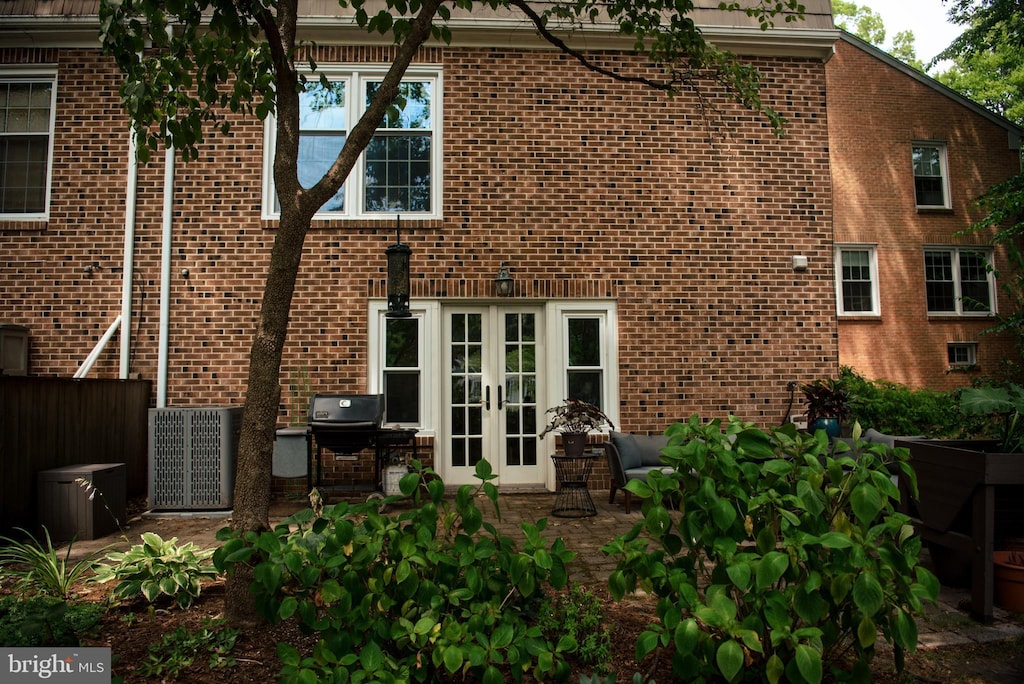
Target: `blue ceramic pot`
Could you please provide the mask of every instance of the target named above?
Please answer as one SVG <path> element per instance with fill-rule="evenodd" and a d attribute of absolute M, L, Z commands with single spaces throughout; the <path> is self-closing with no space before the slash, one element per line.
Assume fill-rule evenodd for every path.
<path fill-rule="evenodd" d="M 839 438 L 841 427 L 839 419 L 834 418 L 818 418 L 809 425 L 810 432 L 814 433 L 819 429 L 823 429 L 830 438 Z"/>

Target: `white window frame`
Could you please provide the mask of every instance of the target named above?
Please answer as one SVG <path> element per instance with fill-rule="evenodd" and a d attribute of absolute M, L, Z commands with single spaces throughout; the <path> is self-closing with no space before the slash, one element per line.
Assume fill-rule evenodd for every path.
<path fill-rule="evenodd" d="M 880 316 L 879 277 L 877 258 L 877 245 L 869 244 L 837 244 L 834 253 L 834 261 L 837 310 L 839 316 Z M 867 251 L 869 260 L 872 306 L 870 311 L 846 311 L 844 307 L 843 288 L 842 255 L 848 251 Z"/>
<path fill-rule="evenodd" d="M 53 180 L 53 163 L 58 82 L 56 68 L 47 68 L 11 69 L 5 68 L 0 71 L 0 83 L 25 82 L 35 83 L 42 82 L 49 82 L 51 87 L 51 98 L 47 136 L 48 137 L 46 173 L 43 206 L 43 210 L 39 212 L 0 212 L 0 221 L 44 221 L 49 219 L 49 213 Z M 17 133 L 2 133 L 3 137 L 18 135 Z M 25 132 L 25 135 L 40 135 L 40 132 Z"/>
<path fill-rule="evenodd" d="M 917 209 L 949 209 L 951 206 L 949 173 L 947 147 L 946 143 L 939 141 L 912 141 L 911 172 L 914 185 L 915 205 Z M 918 204 L 916 181 L 917 176 L 913 167 L 913 152 L 914 148 L 927 148 L 938 149 L 943 198 L 942 204 Z"/>
<path fill-rule="evenodd" d="M 442 218 L 443 182 L 443 81 L 441 65 L 418 65 L 409 68 L 402 81 L 428 81 L 432 83 L 430 212 L 401 211 L 402 216 L 414 219 L 430 220 Z M 382 80 L 390 65 L 319 65 L 317 73 L 309 77 L 317 79 L 322 72 L 331 82 L 346 81 L 346 105 L 347 131 L 351 131 L 363 113 L 367 83 Z M 395 212 L 368 212 L 363 210 L 365 197 L 365 154 L 361 154 L 344 185 L 344 210 L 331 212 L 318 211 L 313 220 L 380 220 L 393 221 Z M 276 205 L 276 190 L 273 174 L 273 165 L 276 146 L 276 116 L 270 115 L 264 123 L 264 138 L 262 219 L 267 220 L 280 219 L 280 212 Z"/>
<path fill-rule="evenodd" d="M 605 405 L 602 409 L 617 427 L 621 427 L 619 417 L 619 400 L 617 332 L 617 308 L 615 302 L 603 300 L 552 302 L 547 311 L 547 330 L 556 331 L 557 346 L 553 349 L 548 349 L 548 368 L 557 370 L 557 375 L 553 372 L 547 388 L 547 406 L 556 406 L 568 397 L 568 321 L 575 318 L 595 318 L 599 320 L 599 334 L 602 341 L 601 353 L 602 383 L 602 395 Z"/>
<path fill-rule="evenodd" d="M 947 362 L 950 369 L 974 369 L 977 365 L 977 353 L 978 343 L 971 341 L 951 341 L 947 343 Z M 954 348 L 964 349 L 967 352 L 968 360 L 961 362 L 955 362 L 949 361 L 949 357 Z"/>
<path fill-rule="evenodd" d="M 420 361 L 420 422 L 416 425 L 401 424 L 402 428 L 417 428 L 419 436 L 435 436 L 439 416 L 434 395 L 438 380 L 441 376 L 440 357 L 436 346 L 440 336 L 440 306 L 438 302 L 418 300 L 410 305 L 410 315 L 420 321 L 419 357 Z M 369 304 L 368 363 L 368 391 L 373 394 L 384 392 L 384 375 L 386 356 L 385 338 L 387 306 L 386 300 L 371 300 Z M 384 423 L 385 427 L 395 427 L 395 424 Z"/>
<path fill-rule="evenodd" d="M 926 311 L 929 316 L 939 317 L 946 316 L 979 317 L 990 317 L 997 314 L 997 293 L 994 273 L 993 250 L 980 246 L 925 245 L 921 254 L 922 266 L 926 265 L 925 258 L 926 252 L 948 252 L 952 254 L 952 266 L 954 290 L 954 310 L 946 311 L 934 311 L 927 308 L 927 271 L 925 271 L 924 290 Z M 962 252 L 983 253 L 989 266 L 987 270 L 987 281 L 990 306 L 987 311 L 979 311 L 965 310 L 963 304 L 962 284 L 960 274 L 960 256 Z"/>

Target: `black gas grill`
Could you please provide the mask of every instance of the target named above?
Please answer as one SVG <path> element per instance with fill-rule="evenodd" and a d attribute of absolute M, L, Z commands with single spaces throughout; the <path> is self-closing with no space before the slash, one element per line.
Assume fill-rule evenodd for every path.
<path fill-rule="evenodd" d="M 322 478 L 322 454 L 325 449 L 339 455 L 355 455 L 369 449 L 374 449 L 374 487 L 381 487 L 381 472 L 386 461 L 390 459 L 390 450 L 405 445 L 412 445 L 415 453 L 415 429 L 391 429 L 382 427 L 384 412 L 384 396 L 380 394 L 366 395 L 316 395 L 312 396 L 308 415 L 309 433 L 316 445 L 316 486 L 320 486 Z M 310 489 L 314 486 L 311 467 L 307 467 L 307 483 Z M 313 453 L 311 444 L 306 458 L 311 462 Z"/>

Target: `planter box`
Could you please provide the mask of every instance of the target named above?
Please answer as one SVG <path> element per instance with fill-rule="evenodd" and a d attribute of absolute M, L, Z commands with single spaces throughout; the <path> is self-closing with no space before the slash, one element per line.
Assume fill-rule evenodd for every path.
<path fill-rule="evenodd" d="M 971 606 L 972 617 L 985 622 L 992 621 L 993 591 L 993 553 L 997 539 L 1024 536 L 1024 518 L 1020 515 L 1024 506 L 1024 454 L 995 453 L 996 443 L 991 441 L 909 440 L 895 443 L 910 449 L 912 465 L 917 475 L 920 498 L 915 507 L 903 496 L 905 510 L 913 517 L 916 530 L 930 546 L 943 561 L 954 566 L 959 563 L 970 568 Z M 906 482 L 900 486 L 906 495 Z"/>

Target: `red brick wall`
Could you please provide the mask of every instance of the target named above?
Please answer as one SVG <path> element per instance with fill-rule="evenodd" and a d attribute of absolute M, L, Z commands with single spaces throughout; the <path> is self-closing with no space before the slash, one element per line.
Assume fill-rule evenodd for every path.
<path fill-rule="evenodd" d="M 982 217 L 973 201 L 991 186 L 1016 174 L 1020 168 L 1019 153 L 1008 148 L 1006 130 L 938 91 L 923 84 L 841 39 L 835 56 L 827 63 L 829 132 L 833 184 L 836 243 L 877 243 L 881 317 L 839 320 L 839 361 L 868 377 L 939 389 L 967 384 L 973 374 L 947 372 L 946 344 L 951 341 L 978 341 L 979 373 L 995 373 L 1001 360 L 1013 352 L 1008 339 L 981 334 L 993 321 L 951 317 L 928 318 L 924 293 L 923 245 L 986 244 L 989 236 L 955 234 Z M 916 210 L 911 155 L 912 142 L 922 140 L 946 141 L 949 166 L 951 211 Z M 996 266 L 1006 265 L 1001 251 L 996 251 Z M 1008 303 L 1000 292 L 999 308 L 1006 312 Z"/>
<path fill-rule="evenodd" d="M 690 94 L 675 98 L 601 78 L 550 51 L 451 49 L 425 50 L 421 61 L 444 64 L 444 220 L 431 222 L 403 221 L 403 240 L 413 248 L 413 297 L 488 297 L 500 260 L 510 261 L 519 298 L 606 297 L 618 300 L 621 426 L 628 431 L 660 431 L 671 421 L 697 412 L 712 418 L 732 413 L 763 423 L 777 423 L 787 406 L 786 382 L 837 373 L 837 351 L 831 251 L 832 219 L 823 64 L 810 59 L 764 59 L 765 99 L 790 119 L 786 137 L 776 138 L 763 120 L 728 102 L 718 101 L 728 130 L 712 141 Z M 51 220 L 44 226 L 0 225 L 0 319 L 31 328 L 33 374 L 70 376 L 119 311 L 127 164 L 127 123 L 118 110 L 115 67 L 90 50 L 62 50 L 51 54 L 60 76 Z M 231 137 L 211 136 L 196 162 L 175 165 L 169 405 L 242 403 L 248 351 L 274 233 L 260 218 L 263 130 L 261 122 L 239 120 Z M 384 294 L 385 248 L 394 238 L 391 224 L 318 222 L 309 234 L 294 302 L 282 386 L 300 362 L 307 362 L 315 391 L 365 391 L 367 378 L 366 298 Z M 163 164 L 157 154 L 139 175 L 132 371 L 153 379 L 157 370 Z M 318 56 L 318 63 L 386 58 L 380 49 L 333 48 Z M 92 373 L 109 377 L 117 374 L 116 337 Z M 807 255 L 812 267 L 804 273 L 791 269 L 793 254 Z M 2 61 L 24 61 L 25 55 L 6 51 Z M 631 57 L 615 54 L 608 62 L 631 65 Z M 82 268 L 95 261 L 102 267 L 88 278 Z"/>

